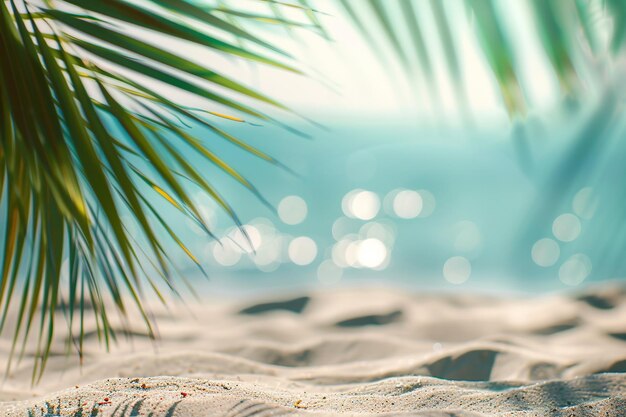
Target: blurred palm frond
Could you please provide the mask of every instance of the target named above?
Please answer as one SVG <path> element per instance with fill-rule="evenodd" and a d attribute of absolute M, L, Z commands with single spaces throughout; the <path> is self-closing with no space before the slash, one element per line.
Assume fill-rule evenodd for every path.
<path fill-rule="evenodd" d="M 465 33 L 458 28 L 466 24 L 472 29 L 506 110 L 511 117 L 524 116 L 529 108 L 527 86 L 522 75 L 524 63 L 532 59 L 515 38 L 517 32 L 531 33 L 537 36 L 543 53 L 564 95 L 575 100 L 581 92 L 583 81 L 580 75 L 594 65 L 594 60 L 609 59 L 621 51 L 626 35 L 626 4 L 618 0 L 577 0 L 557 2 L 534 0 L 518 2 L 502 2 L 494 0 L 447 1 L 435 0 L 429 2 L 410 0 L 368 0 L 364 1 L 336 0 L 340 7 L 376 52 L 383 63 L 389 62 L 389 50 L 409 77 L 421 76 L 426 80 L 432 100 L 437 100 L 437 90 L 434 79 L 433 56 L 440 56 L 453 87 L 459 106 L 467 108 L 467 73 L 462 53 Z M 521 11 L 529 17 L 510 18 Z M 434 31 L 429 27 L 428 20 L 434 22 Z M 611 25 L 610 36 L 604 36 Z"/>

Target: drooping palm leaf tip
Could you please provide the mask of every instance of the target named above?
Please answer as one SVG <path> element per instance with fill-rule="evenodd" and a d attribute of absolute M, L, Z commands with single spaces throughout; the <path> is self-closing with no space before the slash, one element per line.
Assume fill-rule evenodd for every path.
<path fill-rule="evenodd" d="M 0 1 L 0 209 L 0 236 L 3 253 L 0 269 L 0 328 L 13 327 L 12 358 L 29 343 L 34 347 L 33 381 L 40 379 L 53 342 L 56 310 L 64 312 L 70 331 L 68 346 L 73 346 L 81 356 L 87 310 L 92 312 L 100 340 L 107 344 L 117 336 L 111 322 L 110 302 L 124 318 L 131 308 L 140 311 L 150 336 L 155 336 L 150 317 L 142 305 L 143 282 L 160 297 L 159 288 L 165 286 L 174 290 L 172 277 L 175 270 L 158 234 L 164 231 L 200 267 L 197 261 L 162 215 L 162 205 L 172 205 L 212 236 L 188 190 L 191 185 L 205 192 L 238 223 L 236 213 L 182 153 L 181 143 L 258 195 L 253 185 L 211 150 L 204 137 L 194 137 L 178 124 L 187 121 L 201 125 L 220 137 L 269 162 L 276 163 L 271 157 L 215 126 L 213 116 L 244 123 L 243 118 L 218 112 L 220 106 L 244 117 L 273 122 L 269 116 L 222 91 L 227 90 L 246 101 L 285 109 L 281 104 L 210 68 L 135 35 L 140 32 L 198 45 L 212 51 L 298 73 L 283 52 L 227 20 L 230 10 L 224 6 L 214 9 L 183 0 L 152 1 L 100 0 L 31 1 L 5 0 Z M 155 88 L 159 82 L 205 99 L 206 107 L 198 110 L 180 104 Z M 121 219 L 130 214 L 140 233 L 130 234 L 128 224 Z"/>
<path fill-rule="evenodd" d="M 527 91 L 521 75 L 524 63 L 531 59 L 526 49 L 516 42 L 512 26 L 506 16 L 524 11 L 531 19 L 515 19 L 525 32 L 537 34 L 541 50 L 550 66 L 564 96 L 574 99 L 581 90 L 580 73 L 588 73 L 594 62 L 609 59 L 622 49 L 626 36 L 626 3 L 622 0 L 574 0 L 560 1 L 530 0 L 519 2 L 506 2 L 495 0 L 444 1 L 440 0 L 337 0 L 347 17 L 376 50 L 383 63 L 389 51 L 410 77 L 419 76 L 423 78 L 427 96 L 436 103 L 439 99 L 438 82 L 433 62 L 439 54 L 444 64 L 441 69 L 447 73 L 460 107 L 467 107 L 465 85 L 472 81 L 464 78 L 460 44 L 464 35 L 457 28 L 461 19 L 465 19 L 475 35 L 497 86 L 504 106 L 512 119 L 524 116 L 530 106 Z M 436 31 L 429 31 L 427 20 L 435 21 Z M 398 17 L 392 24 L 392 15 Z M 607 28 L 612 28 L 606 38 Z"/>

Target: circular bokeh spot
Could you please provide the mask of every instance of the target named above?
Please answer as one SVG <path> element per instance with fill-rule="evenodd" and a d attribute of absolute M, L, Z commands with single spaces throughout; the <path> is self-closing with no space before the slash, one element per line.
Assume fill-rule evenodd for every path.
<path fill-rule="evenodd" d="M 302 223 L 305 219 L 308 212 L 308 208 L 305 200 L 298 196 L 293 195 L 285 197 L 281 200 L 278 206 L 278 213 L 279 217 L 285 224 L 292 225 L 296 225 Z"/>
<path fill-rule="evenodd" d="M 443 275 L 446 280 L 447 281 L 453 284 L 461 284 L 467 281 L 470 277 L 472 268 L 470 262 L 467 258 L 460 256 L 455 256 L 448 259 L 445 263 L 443 267 Z"/>
<path fill-rule="evenodd" d="M 570 242 L 576 239 L 580 235 L 581 229 L 581 224 L 579 218 L 575 215 L 571 213 L 566 213 L 557 217 L 554 221 L 552 227 L 552 231 L 555 237 L 559 240 L 565 242 Z"/>
<path fill-rule="evenodd" d="M 555 240 L 548 238 L 544 238 L 537 241 L 533 246 L 531 252 L 531 256 L 533 261 L 538 265 L 544 267 L 549 267 L 555 264 L 558 260 L 560 256 L 560 248 L 558 244 Z"/>

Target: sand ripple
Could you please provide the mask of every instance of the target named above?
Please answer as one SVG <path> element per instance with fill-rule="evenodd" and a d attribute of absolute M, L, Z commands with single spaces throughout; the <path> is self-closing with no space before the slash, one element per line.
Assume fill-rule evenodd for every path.
<path fill-rule="evenodd" d="M 50 416 L 255 417 L 290 415 L 431 416 L 436 417 L 626 416 L 626 310 L 626 292 L 615 286 L 571 296 L 507 299 L 477 296 L 418 295 L 399 291 L 375 289 L 335 290 L 259 302 L 214 302 L 192 307 L 194 317 L 182 310 L 169 315 L 159 310 L 161 342 L 155 347 L 138 329 L 132 342 L 121 343 L 109 354 L 103 355 L 92 328 L 83 368 L 61 354 L 65 346 L 59 341 L 42 384 L 30 387 L 30 353 L 8 378 L 0 392 L 0 414 L 4 416 Z M 0 339 L 0 358 L 6 359 L 10 341 Z"/>

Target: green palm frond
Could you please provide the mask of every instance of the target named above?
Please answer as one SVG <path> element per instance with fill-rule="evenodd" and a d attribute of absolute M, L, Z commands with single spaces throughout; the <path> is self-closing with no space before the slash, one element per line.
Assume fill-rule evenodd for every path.
<path fill-rule="evenodd" d="M 278 123 L 259 107 L 289 110 L 271 98 L 207 66 L 160 46 L 158 39 L 192 43 L 210 51 L 297 73 L 286 53 L 224 18 L 231 10 L 223 6 L 215 9 L 184 0 L 151 1 L 99 0 L 29 1 L 0 1 L 0 212 L 3 218 L 0 233 L 4 255 L 0 267 L 0 329 L 7 326 L 7 316 L 15 309 L 12 355 L 36 338 L 34 380 L 40 377 L 47 362 L 54 335 L 56 309 L 64 310 L 79 356 L 82 352 L 86 303 L 90 302 L 100 338 L 107 345 L 116 337 L 107 308 L 111 300 L 124 317 L 132 308 L 140 311 L 150 336 L 154 336 L 151 320 L 142 305 L 143 281 L 159 296 L 162 285 L 174 289 L 172 275 L 175 270 L 158 232 L 163 231 L 201 268 L 198 261 L 166 220 L 162 207 L 172 206 L 212 236 L 188 190 L 191 185 L 207 193 L 239 225 L 236 213 L 215 187 L 183 155 L 182 147 L 188 147 L 241 184 L 246 189 L 262 197 L 253 184 L 208 147 L 206 141 L 187 132 L 179 123 L 196 123 L 209 129 L 217 136 L 266 161 L 279 165 L 278 161 L 220 128 L 211 118 L 240 122 L 249 117 L 270 123 Z M 204 115 L 160 93 L 157 84 L 164 84 L 205 100 Z M 132 235 L 122 218 L 130 214 L 141 233 Z M 136 34 L 158 34 L 157 40 L 146 41 Z"/>
<path fill-rule="evenodd" d="M 389 61 L 385 52 L 390 50 L 410 78 L 420 74 L 427 82 L 433 99 L 437 99 L 431 56 L 441 55 L 460 106 L 468 106 L 464 83 L 469 82 L 463 75 L 458 24 L 452 17 L 464 16 L 468 24 L 472 27 L 508 114 L 513 118 L 524 115 L 529 108 L 527 88 L 520 80 L 521 66 L 528 58 L 527 53 L 512 40 L 513 34 L 504 18 L 514 3 L 526 9 L 530 17 L 530 22 L 518 22 L 524 31 L 537 34 L 541 48 L 565 96 L 575 99 L 581 93 L 581 73 L 585 71 L 590 59 L 608 59 L 620 52 L 626 38 L 626 5 L 620 0 L 588 0 L 554 1 L 531 0 L 519 2 L 504 2 L 493 0 L 450 1 L 436 0 L 428 2 L 416 0 L 368 0 L 364 1 L 336 0 L 345 14 L 377 53 L 382 63 Z M 608 42 L 603 42 L 602 32 L 606 31 L 607 21 L 613 26 Z M 424 26 L 425 19 L 433 19 L 436 31 L 430 33 Z"/>

